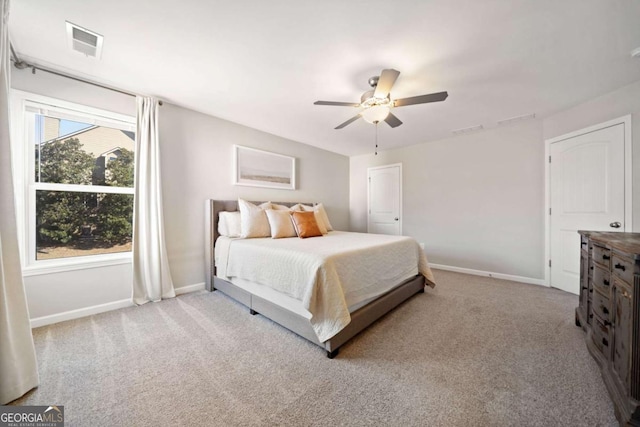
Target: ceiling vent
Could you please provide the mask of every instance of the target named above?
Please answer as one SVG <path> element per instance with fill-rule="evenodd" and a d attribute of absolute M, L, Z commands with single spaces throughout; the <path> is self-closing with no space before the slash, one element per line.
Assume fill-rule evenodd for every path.
<path fill-rule="evenodd" d="M 68 43 L 71 49 L 90 57 L 100 58 L 103 44 L 103 36 L 87 29 L 67 21 L 66 24 Z"/>

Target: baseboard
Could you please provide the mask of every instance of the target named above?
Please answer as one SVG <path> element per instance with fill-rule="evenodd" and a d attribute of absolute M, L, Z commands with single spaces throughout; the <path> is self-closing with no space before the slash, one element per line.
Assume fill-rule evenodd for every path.
<path fill-rule="evenodd" d="M 205 289 L 205 282 L 195 284 L 186 286 L 174 289 L 176 296 Z"/>
<path fill-rule="evenodd" d="M 88 316 L 104 312 L 132 306 L 134 305 L 130 299 L 126 299 L 108 303 L 92 306 L 41 317 L 30 319 L 31 327 L 32 328 L 43 326 Z"/>
<path fill-rule="evenodd" d="M 489 277 L 506 280 L 548 287 L 544 279 L 538 279 L 520 276 L 478 270 L 459 267 L 437 264 L 429 263 L 431 268 L 462 273 L 466 274 Z"/>
<path fill-rule="evenodd" d="M 114 310 L 133 306 L 131 299 L 126 299 L 108 303 L 92 306 L 36 318 L 30 319 L 31 328 L 34 328 L 88 316 Z M 176 296 L 205 289 L 205 285 L 204 282 L 181 287 L 175 289 Z"/>

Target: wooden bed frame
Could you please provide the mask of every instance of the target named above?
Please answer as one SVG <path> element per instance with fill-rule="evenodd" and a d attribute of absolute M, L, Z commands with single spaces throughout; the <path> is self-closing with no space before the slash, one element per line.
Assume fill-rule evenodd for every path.
<path fill-rule="evenodd" d="M 334 358 L 343 344 L 377 320 L 415 294 L 424 292 L 425 279 L 422 275 L 418 275 L 408 280 L 364 306 L 351 313 L 351 322 L 337 334 L 325 342 L 320 342 L 312 328 L 309 320 L 299 315 L 270 302 L 215 276 L 215 264 L 214 245 L 218 236 L 218 217 L 220 211 L 238 211 L 237 200 L 207 200 L 205 206 L 205 240 L 206 290 L 211 291 L 218 290 L 248 307 L 252 315 L 259 313 L 286 328 L 319 346 L 325 350 L 328 358 Z M 297 204 L 288 202 L 284 203 L 278 203 L 289 207 Z M 262 202 L 252 202 L 258 204 Z"/>

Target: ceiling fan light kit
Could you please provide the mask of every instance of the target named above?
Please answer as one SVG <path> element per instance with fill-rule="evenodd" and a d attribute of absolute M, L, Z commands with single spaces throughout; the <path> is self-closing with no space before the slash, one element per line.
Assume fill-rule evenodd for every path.
<path fill-rule="evenodd" d="M 371 124 L 375 124 L 386 119 L 390 112 L 390 107 L 387 105 L 374 105 L 363 110 L 361 114 L 364 120 Z"/>
<path fill-rule="evenodd" d="M 381 121 L 385 121 L 390 127 L 394 128 L 403 124 L 396 116 L 391 113 L 391 109 L 411 105 L 444 101 L 448 96 L 448 92 L 442 92 L 406 98 L 391 100 L 390 91 L 401 72 L 393 69 L 383 69 L 380 76 L 376 76 L 369 78 L 368 83 L 373 89 L 366 92 L 361 96 L 360 103 L 355 103 L 328 101 L 316 101 L 314 105 L 343 106 L 363 108 L 358 114 L 335 128 L 340 130 L 361 117 L 366 121 L 373 124 L 377 124 Z"/>

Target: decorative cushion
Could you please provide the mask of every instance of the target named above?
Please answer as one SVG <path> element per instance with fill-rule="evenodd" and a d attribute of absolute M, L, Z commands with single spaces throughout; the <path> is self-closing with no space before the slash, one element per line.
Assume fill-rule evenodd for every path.
<path fill-rule="evenodd" d="M 328 234 L 328 231 L 322 220 L 318 211 L 314 211 L 314 214 L 319 231 L 320 229 L 321 234 L 325 235 Z"/>
<path fill-rule="evenodd" d="M 242 199 L 238 199 L 238 205 L 241 217 L 241 237 L 246 238 L 271 237 L 271 232 L 268 220 L 265 211 L 271 207 L 271 202 L 266 202 L 258 206 Z"/>
<path fill-rule="evenodd" d="M 303 205 L 301 204 L 297 205 L 301 210 L 306 211 L 314 211 L 318 212 L 321 220 L 328 231 L 332 231 L 333 229 L 323 204 L 319 202 L 316 206 Z"/>
<path fill-rule="evenodd" d="M 318 203 L 315 207 L 315 210 L 318 214 L 325 226 L 328 231 L 332 231 L 333 229 L 325 209 L 322 203 Z"/>
<path fill-rule="evenodd" d="M 322 236 L 322 234 L 318 227 L 317 220 L 316 222 L 315 212 L 302 212 L 296 211 L 291 213 L 291 215 L 295 229 L 297 233 L 300 238 L 304 238 Z"/>
<path fill-rule="evenodd" d="M 241 237 L 241 215 L 239 211 L 231 212 L 223 211 L 219 213 L 218 232 L 221 236 L 232 237 Z"/>
<path fill-rule="evenodd" d="M 292 220 L 291 215 L 289 210 L 281 210 L 267 209 L 266 213 L 269 223 L 271 231 L 271 237 L 274 239 L 281 238 L 296 237 L 297 235 Z"/>
<path fill-rule="evenodd" d="M 295 206 L 297 211 L 304 211 L 308 212 L 310 211 L 314 211 L 314 207 L 309 205 L 298 204 Z"/>
<path fill-rule="evenodd" d="M 275 210 L 288 211 L 293 210 L 293 209 L 287 206 L 278 204 L 273 204 L 272 202 L 271 207 L 271 209 Z"/>

